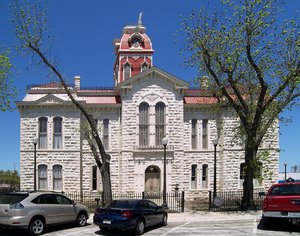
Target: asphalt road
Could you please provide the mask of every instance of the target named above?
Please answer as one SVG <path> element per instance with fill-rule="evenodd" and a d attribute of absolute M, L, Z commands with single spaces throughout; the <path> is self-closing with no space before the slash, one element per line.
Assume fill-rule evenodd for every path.
<path fill-rule="evenodd" d="M 297 235 L 300 235 L 300 224 L 296 225 L 276 225 L 270 229 L 263 229 L 259 219 L 246 219 L 224 220 L 214 220 L 216 219 L 201 221 L 188 221 L 177 219 L 177 221 L 169 221 L 168 225 L 164 227 L 156 227 L 147 229 L 144 235 L 147 236 L 172 236 L 207 235 L 222 236 L 226 235 L 235 236 L 251 236 L 255 235 L 268 236 Z M 71 224 L 69 225 L 49 227 L 44 235 L 47 236 L 89 236 L 93 235 L 95 236 L 99 235 L 110 236 L 128 236 L 133 234 L 129 232 L 101 232 L 98 227 L 94 225 L 90 222 L 87 226 L 79 228 Z M 11 236 L 28 235 L 25 230 L 17 229 L 0 229 L 0 236 Z"/>

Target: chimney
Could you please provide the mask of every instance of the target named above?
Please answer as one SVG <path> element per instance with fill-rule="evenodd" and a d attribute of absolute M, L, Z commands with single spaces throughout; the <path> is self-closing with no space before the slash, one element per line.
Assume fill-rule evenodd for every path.
<path fill-rule="evenodd" d="M 80 76 L 76 76 L 74 77 L 75 85 L 75 89 L 79 90 L 80 88 Z"/>

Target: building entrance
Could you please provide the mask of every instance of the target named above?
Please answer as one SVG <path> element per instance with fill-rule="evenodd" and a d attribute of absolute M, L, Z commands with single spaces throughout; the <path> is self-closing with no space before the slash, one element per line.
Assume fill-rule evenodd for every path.
<path fill-rule="evenodd" d="M 149 194 L 160 193 L 160 168 L 156 166 L 150 166 L 146 168 L 145 173 L 145 192 Z"/>

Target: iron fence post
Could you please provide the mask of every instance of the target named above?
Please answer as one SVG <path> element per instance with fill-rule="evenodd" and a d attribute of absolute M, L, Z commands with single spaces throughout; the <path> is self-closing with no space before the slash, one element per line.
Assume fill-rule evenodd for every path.
<path fill-rule="evenodd" d="M 182 191 L 181 200 L 181 212 L 184 212 L 184 194 L 185 196 L 184 191 Z"/>

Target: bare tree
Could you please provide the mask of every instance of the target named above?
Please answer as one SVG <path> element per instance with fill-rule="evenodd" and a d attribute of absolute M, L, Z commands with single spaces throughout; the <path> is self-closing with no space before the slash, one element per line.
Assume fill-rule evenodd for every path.
<path fill-rule="evenodd" d="M 243 194 L 242 209 L 247 209 L 253 205 L 253 181 L 258 163 L 257 154 L 263 139 L 269 129 L 278 119 L 281 112 L 286 109 L 290 109 L 299 102 L 300 91 L 299 87 L 300 75 L 300 44 L 299 19 L 277 22 L 280 7 L 277 0 L 241 0 L 237 1 L 227 0 L 221 0 L 221 5 L 216 10 L 208 7 L 193 11 L 189 17 L 183 19 L 182 30 L 185 40 L 183 51 L 190 53 L 186 61 L 188 65 L 197 67 L 201 76 L 208 76 L 211 88 L 215 90 L 215 95 L 222 105 L 228 105 L 234 110 L 241 122 L 240 128 L 244 135 L 245 161 L 245 177 L 243 185 Z"/>
<path fill-rule="evenodd" d="M 17 37 L 20 41 L 20 45 L 18 47 L 19 52 L 22 53 L 30 54 L 40 63 L 50 69 L 50 72 L 56 76 L 68 96 L 74 105 L 79 109 L 86 119 L 89 128 L 84 130 L 83 132 L 87 140 L 90 147 L 96 163 L 100 171 L 101 175 L 103 190 L 105 198 L 103 203 L 107 203 L 112 200 L 112 196 L 110 172 L 110 155 L 106 153 L 93 117 L 81 103 L 76 100 L 74 90 L 70 89 L 66 82 L 66 80 L 58 68 L 50 58 L 50 52 L 45 45 L 44 39 L 47 31 L 47 20 L 46 7 L 39 2 L 32 2 L 26 1 L 22 4 L 17 0 L 11 6 Z"/>

